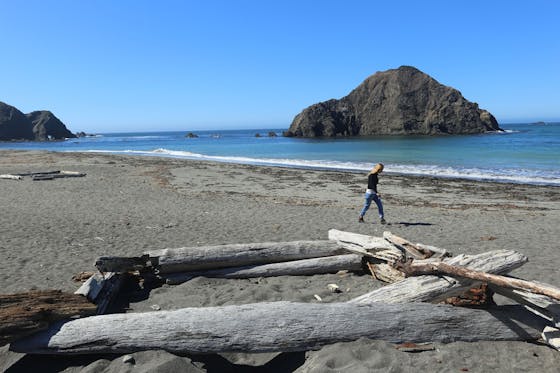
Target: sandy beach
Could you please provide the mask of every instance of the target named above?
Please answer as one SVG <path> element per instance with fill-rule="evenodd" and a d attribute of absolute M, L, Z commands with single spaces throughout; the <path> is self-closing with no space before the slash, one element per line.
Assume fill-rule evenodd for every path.
<path fill-rule="evenodd" d="M 77 272 L 94 270 L 93 262 L 101 255 L 138 256 L 146 251 L 169 248 L 237 243 L 326 239 L 330 228 L 377 236 L 388 230 L 411 241 L 445 248 L 454 254 L 483 252 L 498 249 L 511 249 L 525 254 L 530 260 L 511 275 L 560 286 L 557 272 L 560 267 L 560 189 L 556 187 L 482 182 L 396 175 L 389 168 L 380 178 L 379 190 L 383 199 L 388 225 L 380 225 L 374 207 L 366 215 L 364 224 L 358 223 L 358 214 L 362 206 L 366 176 L 359 173 L 278 168 L 150 157 L 119 156 L 106 154 L 0 151 L 0 174 L 61 170 L 85 172 L 85 177 L 35 181 L 25 177 L 21 180 L 0 180 L 0 254 L 0 282 L 3 294 L 38 289 L 61 289 L 72 293 L 80 285 L 71 279 Z M 162 351 L 134 352 L 135 365 L 125 364 L 119 355 L 60 357 L 22 355 L 10 352 L 6 346 L 0 348 L 0 371 L 26 372 L 41 366 L 41 371 L 90 372 L 291 372 L 415 372 L 420 370 L 439 372 L 461 371 L 478 372 L 560 372 L 560 353 L 543 344 L 522 342 L 489 342 L 436 344 L 436 350 L 412 354 L 396 350 L 390 343 L 365 339 L 334 344 L 315 351 L 286 354 L 226 354 L 203 356 L 178 356 Z M 165 286 L 152 290 L 148 298 L 130 304 L 130 312 L 150 312 L 154 304 L 165 310 L 187 307 L 213 306 L 271 301 L 317 302 L 316 293 L 326 302 L 345 302 L 379 286 L 368 274 L 350 273 L 296 277 L 290 276 L 244 280 L 197 278 L 177 286 Z M 346 291 L 332 294 L 325 285 L 334 282 Z"/>

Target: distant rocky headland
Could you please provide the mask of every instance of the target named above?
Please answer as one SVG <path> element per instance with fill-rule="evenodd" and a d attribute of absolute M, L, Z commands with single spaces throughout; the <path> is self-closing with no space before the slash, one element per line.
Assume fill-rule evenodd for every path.
<path fill-rule="evenodd" d="M 67 138 L 76 138 L 77 136 L 68 130 L 64 124 L 50 111 L 36 111 L 26 114 L 23 113 L 16 108 L 0 101 L 0 141 L 37 141 L 60 140 Z"/>
<path fill-rule="evenodd" d="M 381 135 L 407 135 L 474 134 L 501 130 L 494 116 L 487 111 L 479 108 L 478 104 L 466 100 L 458 90 L 441 84 L 428 75 L 411 66 L 402 66 L 397 69 L 378 72 L 367 79 L 346 96 L 338 100 L 334 99 L 312 105 L 296 116 L 285 136 L 308 137 L 364 136 Z"/>

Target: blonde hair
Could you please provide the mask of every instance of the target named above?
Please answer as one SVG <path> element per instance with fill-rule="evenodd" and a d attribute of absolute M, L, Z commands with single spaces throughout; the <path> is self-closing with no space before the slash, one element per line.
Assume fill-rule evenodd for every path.
<path fill-rule="evenodd" d="M 383 171 L 384 167 L 385 166 L 381 163 L 379 163 L 374 166 L 374 168 L 368 173 L 371 174 L 377 174 L 382 171 Z"/>

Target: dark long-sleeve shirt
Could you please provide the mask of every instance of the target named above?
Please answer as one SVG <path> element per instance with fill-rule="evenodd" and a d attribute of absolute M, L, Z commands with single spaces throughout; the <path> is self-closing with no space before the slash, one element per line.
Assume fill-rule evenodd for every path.
<path fill-rule="evenodd" d="M 368 179 L 368 189 L 370 189 L 374 191 L 377 194 L 378 175 L 376 174 L 369 174 Z"/>

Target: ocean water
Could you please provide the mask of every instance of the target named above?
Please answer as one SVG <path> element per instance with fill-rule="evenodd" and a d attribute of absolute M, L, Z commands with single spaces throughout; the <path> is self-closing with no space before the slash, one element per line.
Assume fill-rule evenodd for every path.
<path fill-rule="evenodd" d="M 501 124 L 506 132 L 475 135 L 445 136 L 389 136 L 365 138 L 312 139 L 288 138 L 282 136 L 282 129 L 204 131 L 192 131 L 199 137 L 191 138 L 184 136 L 190 131 L 166 132 L 119 133 L 101 134 L 91 137 L 52 142 L 14 142 L 0 143 L 0 149 L 13 149 L 120 153 L 136 155 L 181 158 L 236 163 L 289 167 L 343 170 L 357 172 L 366 172 L 377 162 L 384 163 L 386 173 L 458 178 L 477 180 L 560 186 L 560 123 L 541 124 Z M 268 137 L 270 131 L 277 133 L 277 137 Z"/>

